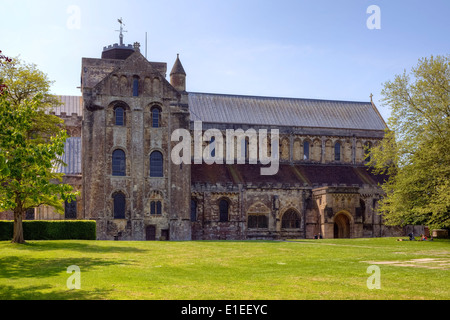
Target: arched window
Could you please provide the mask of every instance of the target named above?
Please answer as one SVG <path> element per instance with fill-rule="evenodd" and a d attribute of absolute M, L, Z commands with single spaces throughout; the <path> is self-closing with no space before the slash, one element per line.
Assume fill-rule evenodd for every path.
<path fill-rule="evenodd" d="M 152 119 L 152 127 L 155 128 L 159 128 L 161 125 L 161 112 L 159 108 L 155 107 L 151 109 Z"/>
<path fill-rule="evenodd" d="M 193 222 L 197 221 L 197 201 L 193 199 L 191 199 L 191 222 Z"/>
<path fill-rule="evenodd" d="M 139 79 L 138 77 L 134 77 L 133 80 L 133 96 L 137 97 L 139 94 Z"/>
<path fill-rule="evenodd" d="M 126 176 L 126 159 L 125 152 L 122 150 L 118 149 L 113 152 L 112 159 L 112 175 L 115 176 Z"/>
<path fill-rule="evenodd" d="M 120 107 L 116 107 L 114 111 L 115 111 L 115 125 L 120 126 L 124 126 L 125 124 L 125 112 L 124 108 Z"/>
<path fill-rule="evenodd" d="M 341 161 L 341 144 L 338 142 L 336 142 L 335 145 L 335 161 Z"/>
<path fill-rule="evenodd" d="M 162 213 L 162 202 L 160 201 L 152 201 L 151 204 L 151 215 L 161 215 Z"/>
<path fill-rule="evenodd" d="M 119 192 L 113 195 L 114 207 L 114 219 L 125 219 L 125 196 L 123 193 Z"/>
<path fill-rule="evenodd" d="M 309 160 L 310 158 L 310 143 L 308 141 L 304 141 L 303 146 L 304 161 L 305 160 Z"/>
<path fill-rule="evenodd" d="M 151 153 L 150 158 L 150 177 L 162 177 L 164 176 L 163 171 L 163 157 L 162 153 L 158 151 L 155 151 Z"/>
<path fill-rule="evenodd" d="M 229 202 L 223 199 L 219 203 L 219 211 L 220 215 L 219 220 L 221 222 L 227 222 L 229 219 Z"/>
<path fill-rule="evenodd" d="M 293 210 L 290 210 L 285 213 L 284 214 L 282 218 L 282 228 L 300 228 L 300 218 L 297 212 Z"/>

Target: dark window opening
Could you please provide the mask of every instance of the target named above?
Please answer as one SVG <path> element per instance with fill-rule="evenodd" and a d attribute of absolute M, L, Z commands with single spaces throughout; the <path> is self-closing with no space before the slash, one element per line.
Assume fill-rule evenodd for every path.
<path fill-rule="evenodd" d="M 268 220 L 266 215 L 249 215 L 248 218 L 248 228 L 267 228 L 268 226 Z"/>
<path fill-rule="evenodd" d="M 308 141 L 305 141 L 303 145 L 304 156 L 304 160 L 309 160 L 310 156 L 310 145 Z"/>
<path fill-rule="evenodd" d="M 125 124 L 125 110 L 121 107 L 117 107 L 115 110 L 115 125 L 120 126 L 124 126 Z"/>
<path fill-rule="evenodd" d="M 152 127 L 154 128 L 158 128 L 162 125 L 160 123 L 161 121 L 161 113 L 159 109 L 157 108 L 153 108 L 151 112 L 152 114 Z"/>
<path fill-rule="evenodd" d="M 296 211 L 290 210 L 283 215 L 282 222 L 282 228 L 300 228 L 300 220 L 299 216 Z"/>
<path fill-rule="evenodd" d="M 76 219 L 77 217 L 77 202 L 76 200 L 70 201 L 72 202 L 65 201 L 65 219 Z"/>
<path fill-rule="evenodd" d="M 219 204 L 220 222 L 227 222 L 229 219 L 229 205 L 228 201 L 224 200 L 221 200 Z"/>
<path fill-rule="evenodd" d="M 152 201 L 151 204 L 151 212 L 150 210 L 151 215 L 161 215 L 162 213 L 162 202 L 160 201 Z"/>
<path fill-rule="evenodd" d="M 124 194 L 119 192 L 113 195 L 114 203 L 114 219 L 125 219 L 125 196 Z"/>
<path fill-rule="evenodd" d="M 197 201 L 192 199 L 191 202 L 191 222 L 193 222 L 197 221 Z"/>
<path fill-rule="evenodd" d="M 139 94 L 139 78 L 135 77 L 133 80 L 133 96 L 137 97 Z"/>
<path fill-rule="evenodd" d="M 150 177 L 163 177 L 163 157 L 162 153 L 158 151 L 154 151 L 150 156 Z"/>
<path fill-rule="evenodd" d="M 341 161 L 341 146 L 339 142 L 338 141 L 335 145 L 335 161 Z"/>
<path fill-rule="evenodd" d="M 126 174 L 126 159 L 125 152 L 121 150 L 116 150 L 113 152 L 112 161 L 112 175 L 115 176 L 125 176 Z"/>

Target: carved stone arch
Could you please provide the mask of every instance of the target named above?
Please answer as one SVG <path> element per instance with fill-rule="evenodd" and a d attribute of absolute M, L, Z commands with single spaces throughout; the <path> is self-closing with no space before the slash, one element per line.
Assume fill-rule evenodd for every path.
<path fill-rule="evenodd" d="M 115 194 L 120 193 L 124 194 L 125 198 L 125 199 L 129 199 L 130 197 L 129 193 L 124 189 L 120 188 L 115 188 L 117 189 L 112 189 L 114 190 L 110 192 L 110 196 L 108 197 L 113 198 L 113 197 Z"/>
<path fill-rule="evenodd" d="M 290 143 L 288 138 L 286 137 L 285 137 L 281 139 L 280 150 L 280 159 L 284 161 L 288 161 L 289 160 L 290 148 Z"/>
<path fill-rule="evenodd" d="M 359 163 L 363 162 L 364 158 L 364 151 L 363 142 L 361 140 L 357 140 L 356 143 L 356 147 L 355 154 L 356 162 Z"/>
<path fill-rule="evenodd" d="M 131 109 L 129 105 L 123 101 L 119 100 L 115 100 L 111 102 L 110 102 L 107 109 L 107 125 L 110 126 L 114 126 L 117 124 L 120 126 L 125 126 L 125 127 L 129 126 L 130 111 Z M 119 122 L 121 117 L 118 113 L 119 108 L 123 109 L 123 111 L 122 118 L 123 116 L 122 122 Z"/>
<path fill-rule="evenodd" d="M 148 197 L 150 199 L 156 199 L 163 200 L 164 198 L 164 193 L 163 191 L 154 189 L 149 192 Z"/>
<path fill-rule="evenodd" d="M 352 233 L 353 218 L 351 214 L 347 211 L 346 210 L 342 210 L 337 213 L 334 216 L 332 221 L 334 225 L 333 230 L 333 234 L 334 238 L 350 238 Z"/>
<path fill-rule="evenodd" d="M 143 94 L 146 96 L 150 96 L 152 92 L 152 81 L 150 77 L 149 76 L 145 76 L 143 82 Z"/>
<path fill-rule="evenodd" d="M 129 96 L 130 94 L 129 90 L 130 86 L 129 84 L 129 80 L 126 75 L 121 75 L 119 78 L 119 95 L 122 96 Z"/>
<path fill-rule="evenodd" d="M 153 77 L 152 81 L 151 82 L 151 96 L 156 97 L 162 97 L 163 95 L 161 91 L 162 91 L 161 81 L 159 77 Z"/>
<path fill-rule="evenodd" d="M 124 151 L 126 155 L 130 154 L 128 152 L 128 148 L 127 150 L 126 146 L 120 145 L 115 145 L 110 148 L 109 153 L 111 154 L 116 150 L 120 150 Z"/>
<path fill-rule="evenodd" d="M 294 207 L 290 206 L 285 209 L 280 216 L 281 224 L 281 228 L 284 229 L 300 229 L 301 227 L 302 217 L 299 211 Z"/>
<path fill-rule="evenodd" d="M 257 202 L 253 204 L 252 204 L 248 210 L 247 211 L 247 225 L 249 229 L 263 229 L 268 228 L 269 220 L 269 215 L 271 211 L 266 205 L 261 202 Z"/>
<path fill-rule="evenodd" d="M 119 77 L 117 74 L 115 74 L 111 76 L 110 83 L 110 94 L 114 96 L 116 96 L 120 94 L 120 90 Z"/>
<path fill-rule="evenodd" d="M 313 161 L 317 162 L 321 162 L 322 160 L 322 141 L 318 138 L 314 138 L 311 147 L 311 154 L 310 159 Z"/>
<path fill-rule="evenodd" d="M 333 149 L 334 145 L 331 139 L 327 139 L 325 142 L 325 162 L 331 162 L 333 158 L 334 153 Z"/>
<path fill-rule="evenodd" d="M 293 161 L 298 161 L 303 160 L 303 143 L 301 139 L 302 138 L 296 137 L 294 138 L 293 147 Z"/>
<path fill-rule="evenodd" d="M 228 222 L 230 217 L 231 209 L 231 200 L 227 197 L 222 197 L 217 200 L 217 202 L 219 210 L 219 221 L 222 222 Z"/>
<path fill-rule="evenodd" d="M 264 203 L 260 202 L 255 202 L 257 203 L 252 204 L 247 211 L 247 214 L 270 214 L 271 211 L 269 207 L 267 207 Z"/>

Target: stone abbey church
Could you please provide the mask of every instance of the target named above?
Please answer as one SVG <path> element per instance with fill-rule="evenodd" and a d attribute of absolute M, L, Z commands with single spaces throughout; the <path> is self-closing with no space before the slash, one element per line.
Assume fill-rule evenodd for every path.
<path fill-rule="evenodd" d="M 66 213 L 59 219 L 92 219 L 97 221 L 97 238 L 103 240 L 222 240 L 311 238 L 318 236 L 325 238 L 346 238 L 392 236 L 402 231 L 385 226 L 376 211 L 383 192 L 379 186 L 385 177 L 373 175 L 365 164 L 367 149 L 383 138 L 386 125 L 373 102 L 337 101 L 186 92 L 186 73 L 178 56 L 169 74 L 166 63 L 149 61 L 140 53 L 139 44 L 129 45 L 117 44 L 104 48 L 101 58 L 82 58 L 81 97 L 60 96 L 63 105 L 55 110 L 55 114 L 63 118 L 71 137 L 67 140 L 64 161 L 69 165 L 58 169 L 65 174 L 64 182 L 72 185 L 81 192 L 76 202 L 66 203 Z M 202 130 L 219 129 L 224 135 L 227 129 L 279 130 L 279 167 L 276 175 L 261 175 L 261 163 L 208 164 L 195 162 L 176 164 L 171 160 L 172 149 L 180 142 L 170 140 L 175 129 L 194 130 L 195 121 L 202 121 Z M 50 208 L 41 207 L 28 214 L 31 219 L 58 219 Z M 248 156 L 247 139 L 233 146 Z M 210 141 L 201 141 L 205 150 L 211 149 Z"/>

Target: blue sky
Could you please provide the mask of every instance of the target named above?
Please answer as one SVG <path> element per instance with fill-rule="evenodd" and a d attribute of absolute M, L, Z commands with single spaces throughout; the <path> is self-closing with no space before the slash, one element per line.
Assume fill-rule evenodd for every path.
<path fill-rule="evenodd" d="M 170 71 L 178 52 L 187 74 L 187 91 L 198 92 L 358 101 L 370 101 L 369 95 L 373 93 L 375 103 L 386 120 L 390 109 L 379 102 L 384 82 L 393 79 L 395 75 L 416 66 L 420 58 L 450 53 L 450 1 L 446 0 L 340 0 L 176 0 L 130 1 L 102 0 L 78 1 L 23 0 L 11 1 L 0 0 L 1 15 L 0 24 L 0 51 L 9 56 L 19 56 L 27 62 L 33 62 L 55 82 L 51 92 L 63 95 L 80 95 L 81 57 L 100 58 L 103 47 L 118 42 L 118 18 L 122 17 L 125 23 L 125 43 L 140 42 L 143 54 L 145 50 L 145 33 L 148 33 L 147 58 L 152 61 L 167 62 Z M 368 29 L 365 22 L 372 16 L 366 12 L 369 5 L 377 5 L 380 9 L 381 29 Z"/>

